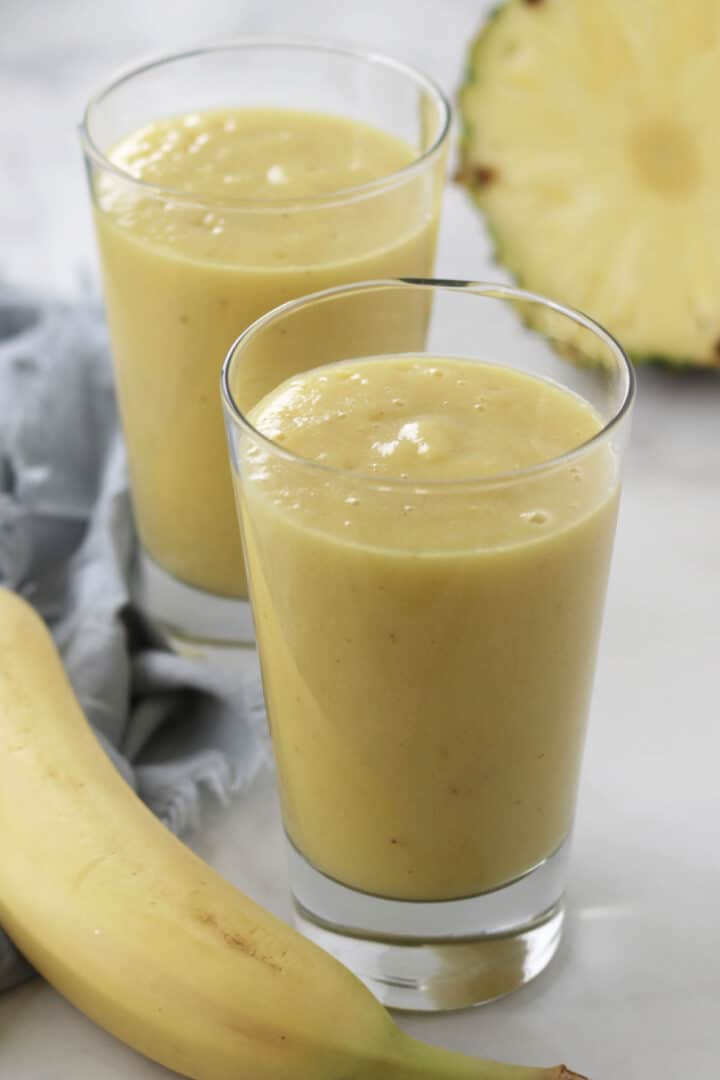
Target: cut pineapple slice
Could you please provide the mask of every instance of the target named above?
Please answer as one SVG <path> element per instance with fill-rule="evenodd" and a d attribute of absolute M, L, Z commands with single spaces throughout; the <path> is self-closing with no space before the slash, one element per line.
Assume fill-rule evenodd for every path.
<path fill-rule="evenodd" d="M 720 2 L 709 0 L 664 5 L 655 0 L 510 0 L 494 14 L 473 45 L 460 104 L 464 126 L 460 177 L 485 213 L 499 257 L 525 286 L 587 312 L 612 331 L 636 360 L 662 359 L 680 364 L 720 365 L 720 128 L 716 117 L 720 95 Z"/>

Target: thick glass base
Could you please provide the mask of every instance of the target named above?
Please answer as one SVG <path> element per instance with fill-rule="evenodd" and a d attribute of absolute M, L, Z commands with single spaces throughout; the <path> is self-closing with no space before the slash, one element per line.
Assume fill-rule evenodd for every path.
<path fill-rule="evenodd" d="M 142 548 L 136 561 L 132 590 L 134 598 L 138 605 L 178 651 L 185 654 L 203 656 L 210 650 L 215 651 L 255 645 L 255 634 L 249 601 L 228 598 L 208 593 L 181 582 L 162 569 Z"/>
<path fill-rule="evenodd" d="M 558 851 L 516 881 L 488 893 L 459 900 L 428 902 L 386 900 L 349 889 L 314 869 L 292 845 L 288 844 L 296 924 L 302 933 L 338 958 L 359 977 L 385 1006 L 413 1011 L 440 1011 L 458 1009 L 491 1001 L 529 982 L 547 966 L 559 946 L 563 921 L 563 896 L 569 845 L 567 840 Z"/>

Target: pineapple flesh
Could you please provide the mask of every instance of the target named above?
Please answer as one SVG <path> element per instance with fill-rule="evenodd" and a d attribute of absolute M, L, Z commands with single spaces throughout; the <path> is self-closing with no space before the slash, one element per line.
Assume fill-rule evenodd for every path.
<path fill-rule="evenodd" d="M 720 97 L 720 3 L 716 0 L 692 0 L 676 5 L 654 0 L 509 0 L 492 17 L 473 44 L 459 104 L 464 125 L 459 176 L 484 212 L 500 259 L 526 287 L 584 311 L 606 326 L 637 361 L 655 359 L 700 366 L 720 366 L 720 129 L 716 114 Z"/>

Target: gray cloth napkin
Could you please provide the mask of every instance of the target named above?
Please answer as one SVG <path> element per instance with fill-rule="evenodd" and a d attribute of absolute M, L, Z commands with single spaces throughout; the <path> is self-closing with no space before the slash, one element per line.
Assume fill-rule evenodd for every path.
<path fill-rule="evenodd" d="M 27 294 L 0 285 L 0 582 L 26 597 L 49 623 L 77 696 L 107 753 L 148 806 L 177 834 L 195 825 L 203 791 L 225 800 L 250 782 L 266 755 L 260 688 L 242 692 L 209 667 L 172 653 L 131 604 L 128 585 L 136 541 L 129 498 L 124 451 L 118 427 L 105 328 L 99 305 L 91 301 L 78 305 L 41 302 Z M 0 992 L 30 975 L 30 968 L 0 928 Z"/>

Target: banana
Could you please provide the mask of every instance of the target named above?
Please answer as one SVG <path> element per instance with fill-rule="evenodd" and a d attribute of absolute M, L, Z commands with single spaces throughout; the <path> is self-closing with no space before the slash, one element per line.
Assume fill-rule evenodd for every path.
<path fill-rule="evenodd" d="M 82 713 L 45 625 L 20 597 L 0 588 L 0 921 L 27 957 L 59 992 L 106 1030 L 156 1062 L 196 1080 L 581 1080 L 563 1067 L 548 1069 L 504 1065 L 470 1058 L 421 1043 L 402 1032 L 362 983 L 338 962 L 226 882 L 160 824 L 125 783 L 103 751 Z"/>

